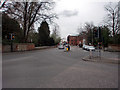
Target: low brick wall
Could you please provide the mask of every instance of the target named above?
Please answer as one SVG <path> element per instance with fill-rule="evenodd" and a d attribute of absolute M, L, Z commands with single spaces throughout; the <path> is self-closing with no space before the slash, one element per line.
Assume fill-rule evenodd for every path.
<path fill-rule="evenodd" d="M 13 46 L 13 51 L 22 51 L 33 50 L 35 47 L 36 46 L 32 43 L 14 43 Z M 11 50 L 11 46 L 9 45 L 3 45 L 2 48 L 2 52 L 10 52 Z"/>
<path fill-rule="evenodd" d="M 112 44 L 108 46 L 108 51 L 120 51 L 120 45 L 116 45 Z"/>
<path fill-rule="evenodd" d="M 2 47 L 2 52 L 10 52 L 11 50 L 11 46 L 9 45 L 5 45 L 3 46 Z"/>
<path fill-rule="evenodd" d="M 2 44 L 0 44 L 0 52 L 2 52 Z"/>

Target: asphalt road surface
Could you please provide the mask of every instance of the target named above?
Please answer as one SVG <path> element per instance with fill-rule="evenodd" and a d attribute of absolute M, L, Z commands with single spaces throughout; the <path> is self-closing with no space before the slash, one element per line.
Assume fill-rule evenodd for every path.
<path fill-rule="evenodd" d="M 41 50 L 30 51 L 22 52 L 4 53 L 3 56 L 3 88 L 117 88 L 118 86 L 118 65 L 116 64 L 105 63 L 91 62 L 84 61 L 81 59 L 89 54 L 89 52 L 83 50 L 77 47 L 72 47 L 70 52 L 65 52 L 64 50 L 60 50 L 56 48 Z"/>

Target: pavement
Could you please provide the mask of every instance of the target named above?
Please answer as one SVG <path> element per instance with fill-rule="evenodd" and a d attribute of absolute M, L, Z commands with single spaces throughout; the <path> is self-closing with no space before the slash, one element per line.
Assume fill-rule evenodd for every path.
<path fill-rule="evenodd" d="M 67 52 L 64 52 L 64 48 L 62 51 L 62 49 L 54 48 L 40 50 L 36 50 L 24 52 L 17 52 L 7 53 L 3 53 L 2 58 L 2 87 L 5 88 L 118 88 L 118 68 L 119 64 L 106 63 L 92 62 L 86 62 L 81 59 L 90 54 L 88 53 L 90 52 L 82 50 L 81 48 L 75 47 L 71 47 L 71 51 Z M 103 52 L 106 53 L 106 56 L 110 56 L 114 58 L 118 57 L 117 56 L 116 54 Z"/>
<path fill-rule="evenodd" d="M 90 52 L 92 53 L 90 56 L 90 54 L 87 56 L 83 57 L 84 62 L 85 61 L 89 61 L 103 63 L 107 63 L 120 64 L 120 56 L 119 58 L 120 52 L 108 52 L 101 50 L 101 55 L 99 56 L 98 54 L 100 53 L 98 51 L 94 51 Z M 115 55 L 116 55 L 116 56 L 115 57 Z"/>
<path fill-rule="evenodd" d="M 109 63 L 120 64 L 120 59 L 114 59 L 102 57 L 94 57 L 86 56 L 88 57 L 84 57 L 83 60 L 86 61 L 98 62 L 103 63 Z"/>

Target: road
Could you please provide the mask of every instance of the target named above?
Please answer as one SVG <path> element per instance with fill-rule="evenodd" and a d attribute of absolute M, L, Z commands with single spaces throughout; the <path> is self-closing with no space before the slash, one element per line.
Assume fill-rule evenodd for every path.
<path fill-rule="evenodd" d="M 105 63 L 91 62 L 84 61 L 81 59 L 90 53 L 77 47 L 72 47 L 70 52 L 65 52 L 64 50 L 60 50 L 56 48 L 41 50 L 30 51 L 22 52 L 4 53 L 3 56 L 3 88 L 117 88 L 118 86 L 118 65 L 116 64 Z"/>

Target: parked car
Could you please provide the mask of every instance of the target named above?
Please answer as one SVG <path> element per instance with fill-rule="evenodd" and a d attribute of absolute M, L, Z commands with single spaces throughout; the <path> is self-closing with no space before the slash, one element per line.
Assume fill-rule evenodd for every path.
<path fill-rule="evenodd" d="M 93 46 L 83 45 L 83 47 L 81 47 L 85 50 L 90 51 L 90 50 L 95 51 L 95 47 Z"/>
<path fill-rule="evenodd" d="M 58 47 L 58 49 L 64 49 L 64 45 L 60 44 Z"/>
<path fill-rule="evenodd" d="M 93 46 L 88 46 L 87 49 L 88 51 L 92 50 L 90 51 L 95 51 L 95 47 Z"/>
<path fill-rule="evenodd" d="M 85 49 L 85 45 L 84 46 L 83 44 L 82 49 Z"/>
<path fill-rule="evenodd" d="M 89 45 L 83 45 L 82 49 L 83 48 L 85 50 L 87 50 L 88 46 Z"/>

